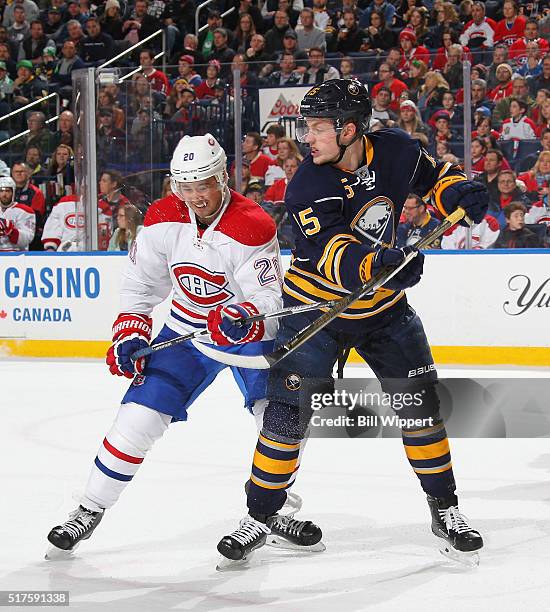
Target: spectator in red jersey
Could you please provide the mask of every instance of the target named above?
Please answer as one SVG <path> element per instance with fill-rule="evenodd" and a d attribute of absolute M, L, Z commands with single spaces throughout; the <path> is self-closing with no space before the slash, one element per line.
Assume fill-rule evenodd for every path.
<path fill-rule="evenodd" d="M 391 98 L 390 109 L 396 112 L 399 108 L 400 97 L 403 92 L 407 90 L 407 85 L 402 81 L 396 78 L 395 77 L 395 69 L 386 62 L 383 62 L 378 69 L 378 75 L 381 80 L 372 88 L 372 98 L 375 98 L 380 88 L 384 86 L 391 91 Z"/>
<path fill-rule="evenodd" d="M 510 46 L 518 39 L 523 37 L 526 24 L 526 18 L 519 14 L 519 4 L 514 0 L 505 0 L 503 7 L 503 12 L 504 18 L 496 24 L 495 33 L 495 42 L 498 43 L 502 42 Z"/>
<path fill-rule="evenodd" d="M 430 55 L 428 50 L 425 46 L 417 45 L 416 35 L 413 30 L 406 28 L 399 33 L 399 42 L 401 49 L 401 57 L 399 66 L 399 70 L 404 77 L 410 76 L 409 74 L 411 63 L 415 58 L 423 61 L 428 65 L 430 61 Z"/>
<path fill-rule="evenodd" d="M 486 142 L 479 138 L 473 138 L 471 144 L 471 153 L 472 175 L 473 178 L 482 175 L 484 171 L 485 155 L 488 149 Z"/>
<path fill-rule="evenodd" d="M 442 32 L 442 46 L 438 48 L 433 59 L 432 69 L 442 71 L 447 63 L 448 57 L 448 50 L 451 45 L 458 43 L 458 36 L 453 30 L 448 29 Z"/>
<path fill-rule="evenodd" d="M 142 73 L 147 79 L 151 85 L 152 90 L 156 91 L 165 95 L 168 95 L 170 88 L 169 81 L 167 75 L 154 67 L 155 53 L 150 49 L 142 49 L 140 53 L 139 58 Z"/>
<path fill-rule="evenodd" d="M 460 45 L 466 45 L 475 52 L 484 49 L 489 49 L 493 47 L 496 24 L 494 20 L 486 17 L 485 6 L 483 2 L 478 1 L 473 3 L 472 8 L 472 20 L 465 24 L 463 31 L 460 37 Z"/>
<path fill-rule="evenodd" d="M 245 137 L 242 148 L 244 156 L 250 165 L 250 174 L 251 178 L 259 178 L 263 180 L 268 168 L 275 163 L 271 158 L 261 152 L 262 144 L 262 139 L 259 133 L 255 132 L 248 132 Z"/>
<path fill-rule="evenodd" d="M 518 175 L 518 179 L 522 181 L 525 185 L 528 198 L 533 202 L 547 198 L 550 191 L 550 151 L 546 150 L 539 153 L 538 158 L 534 166 L 528 171 Z"/>
<path fill-rule="evenodd" d="M 512 81 L 513 69 L 507 64 L 503 63 L 498 66 L 496 71 L 496 75 L 498 82 L 497 86 L 489 92 L 488 99 L 495 104 L 506 97 L 510 96 L 512 93 Z"/>
<path fill-rule="evenodd" d="M 506 219 L 506 227 L 500 233 L 495 243 L 493 248 L 541 248 L 543 245 L 537 235 L 533 232 L 525 227 L 525 217 L 527 210 L 523 203 L 514 201 L 504 207 L 504 215 Z"/>
<path fill-rule="evenodd" d="M 202 81 L 203 82 L 194 89 L 198 99 L 215 99 L 215 94 L 214 87 L 219 76 L 220 70 L 220 63 L 216 60 L 209 60 L 206 70 L 206 79 Z"/>
<path fill-rule="evenodd" d="M 288 184 L 295 174 L 301 161 L 300 159 L 291 155 L 285 159 L 283 165 L 284 177 L 277 180 L 266 190 L 263 199 L 264 203 L 268 202 L 276 206 L 281 206 L 284 204 L 284 200 L 286 189 Z"/>
<path fill-rule="evenodd" d="M 538 23 L 536 19 L 528 19 L 525 26 L 524 36 L 516 40 L 510 47 L 509 55 L 510 59 L 515 61 L 519 64 L 524 64 L 527 60 L 527 43 L 532 42 L 536 42 L 541 53 L 541 55 L 547 55 L 549 48 L 549 44 L 547 40 L 539 37 L 538 27 Z"/>
<path fill-rule="evenodd" d="M 510 104 L 510 118 L 505 119 L 502 125 L 500 139 L 503 140 L 531 140 L 536 138 L 536 127 L 532 120 L 526 116 L 528 108 L 527 104 L 524 100 L 513 98 Z"/>

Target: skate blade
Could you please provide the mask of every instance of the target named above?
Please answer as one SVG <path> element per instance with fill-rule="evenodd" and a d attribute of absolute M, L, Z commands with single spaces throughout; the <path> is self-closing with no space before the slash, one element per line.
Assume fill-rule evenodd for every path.
<path fill-rule="evenodd" d="M 326 547 L 322 541 L 312 545 L 306 546 L 295 544 L 277 535 L 271 534 L 266 538 L 266 544 L 272 547 L 287 550 L 306 552 L 321 552 L 326 550 Z"/>
<path fill-rule="evenodd" d="M 459 551 L 451 547 L 448 543 L 444 542 L 440 546 L 439 550 L 442 555 L 468 568 L 475 568 L 479 566 L 480 561 L 479 552 L 477 551 Z"/>
<path fill-rule="evenodd" d="M 78 547 L 80 543 L 78 543 L 70 550 L 64 550 L 57 547 L 50 543 L 45 554 L 45 560 L 54 561 L 70 560 L 70 559 L 74 558 L 74 552 Z"/>
<path fill-rule="evenodd" d="M 252 551 L 246 556 L 239 560 L 232 560 L 225 557 L 221 554 L 217 565 L 216 566 L 216 571 L 223 572 L 240 570 L 245 568 L 253 555 L 255 551 Z"/>

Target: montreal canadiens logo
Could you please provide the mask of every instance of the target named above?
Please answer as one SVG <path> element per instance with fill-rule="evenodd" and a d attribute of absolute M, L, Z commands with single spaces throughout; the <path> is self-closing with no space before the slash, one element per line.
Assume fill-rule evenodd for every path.
<path fill-rule="evenodd" d="M 225 302 L 235 296 L 227 287 L 228 282 L 223 272 L 213 272 L 193 263 L 182 262 L 172 265 L 171 269 L 178 286 L 190 302 L 203 307 L 212 307 Z"/>
<path fill-rule="evenodd" d="M 84 215 L 81 213 L 76 214 L 74 213 L 70 213 L 65 216 L 65 226 L 71 229 L 84 228 L 85 222 Z"/>
<path fill-rule="evenodd" d="M 390 243 L 392 236 L 385 236 L 388 226 L 390 226 L 393 234 L 393 225 L 390 225 L 393 217 L 393 203 L 387 198 L 383 196 L 379 196 L 370 201 L 364 206 L 361 209 L 354 219 L 351 224 L 352 229 L 355 229 L 366 238 L 374 245 L 378 245 L 383 242 Z"/>

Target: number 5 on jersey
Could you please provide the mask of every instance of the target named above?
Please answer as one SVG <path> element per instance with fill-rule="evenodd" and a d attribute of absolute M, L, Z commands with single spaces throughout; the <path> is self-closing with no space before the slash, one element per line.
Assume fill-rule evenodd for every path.
<path fill-rule="evenodd" d="M 313 209 L 310 207 L 299 212 L 299 217 L 300 223 L 306 236 L 310 236 L 314 235 L 320 231 L 321 227 L 319 221 L 317 217 L 313 215 Z"/>

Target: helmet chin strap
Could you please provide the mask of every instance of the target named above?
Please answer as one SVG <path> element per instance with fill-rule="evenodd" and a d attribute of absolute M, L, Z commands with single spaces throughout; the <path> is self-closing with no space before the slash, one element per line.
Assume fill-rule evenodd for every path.
<path fill-rule="evenodd" d="M 348 145 L 344 145 L 340 143 L 341 132 L 337 130 L 337 144 L 339 147 L 339 155 L 335 159 L 327 161 L 320 165 L 334 164 L 338 164 L 343 158 L 348 147 L 358 140 L 362 137 L 362 133 L 357 129 L 356 134 L 352 140 Z M 358 128 L 357 124 L 354 125 Z"/>

